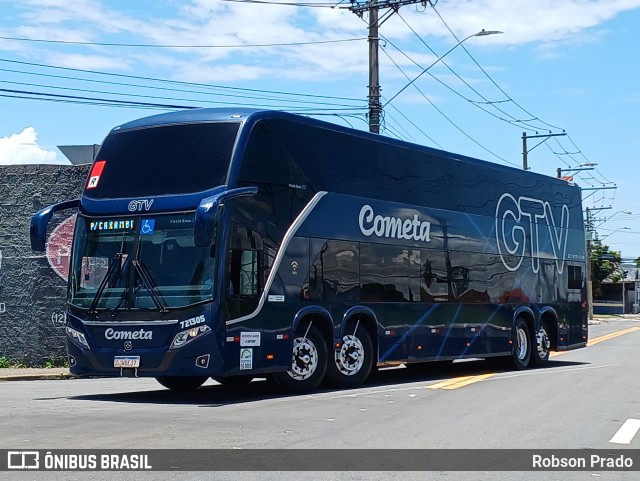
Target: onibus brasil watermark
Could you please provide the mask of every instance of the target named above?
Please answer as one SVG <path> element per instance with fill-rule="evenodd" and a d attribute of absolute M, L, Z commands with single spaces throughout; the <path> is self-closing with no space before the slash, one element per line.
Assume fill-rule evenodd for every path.
<path fill-rule="evenodd" d="M 12 450 L 0 449 L 0 471 L 218 471 L 346 471 L 350 472 L 371 471 L 397 472 L 406 471 L 580 471 L 640 471 L 640 449 L 398 449 L 229 449 L 143 449 L 50 449 Z"/>
<path fill-rule="evenodd" d="M 56 471 L 95 470 L 121 471 L 138 470 L 149 470 L 154 469 L 150 463 L 148 454 L 124 453 L 105 452 L 101 453 L 64 453 L 34 450 L 15 451 L 7 450 L 7 470 L 52 470 Z"/>

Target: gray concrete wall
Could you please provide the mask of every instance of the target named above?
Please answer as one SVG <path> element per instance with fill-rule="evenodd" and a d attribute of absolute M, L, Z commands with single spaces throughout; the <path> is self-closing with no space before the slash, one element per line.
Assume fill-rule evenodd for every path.
<path fill-rule="evenodd" d="M 89 165 L 74 166 L 54 165 L 14 165 L 0 167 L 0 355 L 29 366 L 42 365 L 48 361 L 60 361 L 66 358 L 64 338 L 64 313 L 66 298 L 66 279 L 74 212 L 68 211 L 56 214 L 49 226 L 50 237 L 46 254 L 32 252 L 30 247 L 29 230 L 31 216 L 41 208 L 54 203 L 79 197 L 88 173 Z"/>

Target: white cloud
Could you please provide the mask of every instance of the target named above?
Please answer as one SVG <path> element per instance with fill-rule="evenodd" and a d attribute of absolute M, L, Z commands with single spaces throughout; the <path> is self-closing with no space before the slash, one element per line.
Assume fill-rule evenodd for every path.
<path fill-rule="evenodd" d="M 436 9 L 460 39 L 482 29 L 505 31 L 504 35 L 490 37 L 477 42 L 488 43 L 520 44 L 537 41 L 554 41 L 572 39 L 625 11 L 640 8 L 640 0 L 540 0 L 536 2 L 515 2 L 511 0 L 475 0 L 471 1 L 451 0 L 440 0 L 436 5 Z M 450 36 L 446 28 L 432 9 L 428 8 L 423 13 L 408 9 L 401 9 L 400 13 L 415 30 L 424 35 Z M 391 19 L 388 28 L 407 31 L 401 20 Z"/>
<path fill-rule="evenodd" d="M 69 164 L 69 162 L 58 158 L 56 152 L 47 150 L 37 145 L 37 133 L 34 127 L 27 127 L 22 132 L 5 137 L 0 137 L 0 165 L 27 164 Z"/>
<path fill-rule="evenodd" d="M 22 24 L 3 32 L 7 35 L 75 41 L 138 43 L 182 45 L 235 45 L 304 42 L 366 37 L 367 22 L 346 10 L 221 2 L 217 0 L 164 1 L 151 8 L 126 10 L 101 0 L 24 0 L 19 8 Z M 460 39 L 483 29 L 500 30 L 505 34 L 478 39 L 472 37 L 466 45 L 476 44 L 482 48 L 498 45 L 536 44 L 541 57 L 560 56 L 566 43 L 599 41 L 599 37 L 606 34 L 602 24 L 625 11 L 640 8 L 640 0 L 540 0 L 536 2 L 515 2 L 511 0 L 441 0 L 436 3 L 437 12 L 429 7 L 405 6 L 385 21 L 379 32 L 413 58 L 426 50 L 413 35 L 412 28 L 429 45 L 439 38 L 454 46 L 455 41 L 436 13 L 441 15 Z M 273 78 L 302 80 L 331 78 L 338 74 L 343 76 L 360 75 L 367 66 L 367 47 L 363 41 L 343 44 L 262 48 L 183 48 L 158 51 L 130 49 L 108 50 L 93 47 L 95 54 L 53 56 L 53 47 L 43 49 L 41 44 L 32 45 L 31 56 L 50 63 L 77 68 L 135 71 L 142 61 L 147 67 L 168 70 L 175 80 L 194 80 L 194 73 L 199 70 L 207 73 L 202 80 L 244 81 L 268 75 Z M 0 44 L 1 49 L 17 49 L 15 42 Z M 442 54 L 443 45 L 438 45 L 436 54 Z M 192 67 L 185 69 L 181 66 L 188 63 Z"/>
<path fill-rule="evenodd" d="M 50 53 L 49 61 L 54 65 L 63 67 L 81 69 L 114 71 L 123 70 L 127 70 L 127 60 L 120 58 L 106 55 L 102 56 L 98 55 L 66 54 L 55 52 Z"/>

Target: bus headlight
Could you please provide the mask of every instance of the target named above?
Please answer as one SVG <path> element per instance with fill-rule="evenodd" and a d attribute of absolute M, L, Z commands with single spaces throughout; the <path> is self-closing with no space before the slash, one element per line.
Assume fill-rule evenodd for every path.
<path fill-rule="evenodd" d="M 70 327 L 66 327 L 66 332 L 68 336 L 72 341 L 78 345 L 83 348 L 90 349 L 89 345 L 84 334 Z"/>
<path fill-rule="evenodd" d="M 211 327 L 204 325 L 192 328 L 179 332 L 175 337 L 171 344 L 170 349 L 177 349 L 182 347 L 192 341 L 210 332 L 211 332 Z"/>

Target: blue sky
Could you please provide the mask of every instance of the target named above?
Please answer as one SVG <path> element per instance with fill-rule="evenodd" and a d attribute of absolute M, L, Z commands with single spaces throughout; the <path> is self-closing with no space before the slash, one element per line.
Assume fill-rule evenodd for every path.
<path fill-rule="evenodd" d="M 164 0 L 110 1 L 88 0 L 0 0 L 0 163 L 66 162 L 55 146 L 100 143 L 110 128 L 126 121 L 168 110 L 164 108 L 135 108 L 126 101 L 182 106 L 263 106 L 321 116 L 325 120 L 365 130 L 368 71 L 367 21 L 342 7 L 349 5 L 312 0 L 297 6 L 218 0 Z M 594 170 L 570 171 L 584 191 L 584 206 L 593 208 L 599 237 L 626 258 L 640 257 L 640 203 L 636 152 L 640 145 L 636 118 L 640 105 L 640 54 L 640 0 L 542 0 L 535 2 L 504 0 L 441 0 L 403 7 L 381 25 L 380 80 L 385 108 L 381 134 L 522 168 L 522 133 L 568 133 L 548 140 L 528 153 L 530 170 L 554 176 L 557 168 L 570 169 L 585 163 L 598 163 Z M 451 48 L 451 52 L 394 99 L 394 95 Z M 471 38 L 456 47 L 457 42 L 483 29 L 503 31 L 498 35 Z M 537 144 L 536 139 L 528 139 L 529 149 Z"/>

